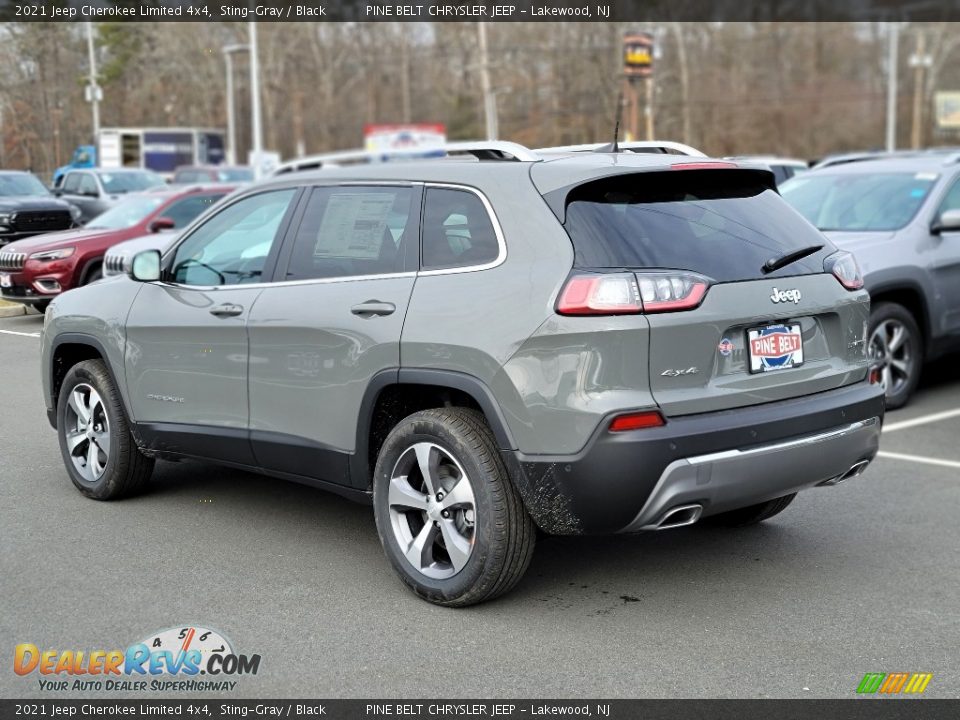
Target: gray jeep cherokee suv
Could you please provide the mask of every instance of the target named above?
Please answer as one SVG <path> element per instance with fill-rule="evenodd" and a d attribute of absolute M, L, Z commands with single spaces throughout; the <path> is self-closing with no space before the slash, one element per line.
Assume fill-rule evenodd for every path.
<path fill-rule="evenodd" d="M 168 250 L 138 252 L 126 273 L 65 294 L 48 309 L 43 337 L 43 382 L 50 422 L 57 428 L 67 473 L 82 494 L 106 501 L 142 488 L 156 459 L 199 458 L 301 482 L 372 503 L 380 540 L 395 571 L 416 594 L 435 603 L 460 607 L 502 595 L 520 579 L 530 561 L 537 531 L 558 534 L 636 532 L 689 525 L 703 518 L 730 525 L 757 523 L 783 510 L 798 491 L 859 475 L 877 451 L 885 400 L 865 351 L 869 302 L 853 257 L 836 249 L 778 196 L 770 171 L 757 167 L 672 156 L 585 153 L 546 161 L 410 162 L 287 174 L 241 191 L 191 224 Z"/>

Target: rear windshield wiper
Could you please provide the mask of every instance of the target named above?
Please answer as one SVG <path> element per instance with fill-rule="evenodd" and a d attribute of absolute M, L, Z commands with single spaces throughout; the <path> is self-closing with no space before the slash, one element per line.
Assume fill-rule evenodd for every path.
<path fill-rule="evenodd" d="M 825 246 L 822 244 L 805 247 L 792 251 L 778 257 L 768 259 L 764 264 L 761 269 L 763 273 L 771 273 L 803 258 L 820 251 Z"/>

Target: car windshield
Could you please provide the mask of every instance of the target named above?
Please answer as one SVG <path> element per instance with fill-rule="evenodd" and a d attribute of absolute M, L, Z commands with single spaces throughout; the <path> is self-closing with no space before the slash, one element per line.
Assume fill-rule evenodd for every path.
<path fill-rule="evenodd" d="M 16 196 L 49 195 L 48 189 L 34 176 L 27 173 L 0 174 L 0 196 Z"/>
<path fill-rule="evenodd" d="M 217 177 L 220 182 L 250 182 L 254 180 L 252 170 L 247 168 L 227 168 L 217 170 Z"/>
<path fill-rule="evenodd" d="M 860 173 L 842 173 L 834 174 L 813 172 L 792 179 L 779 188 L 784 199 L 820 230 L 849 231 L 893 231 L 904 227 L 917 213 L 938 178 L 938 174 L 931 172 Z"/>
<path fill-rule="evenodd" d="M 160 206 L 166 199 L 160 196 L 136 195 L 125 199 L 107 211 L 97 216 L 88 223 L 87 227 L 101 229 L 123 229 L 137 224 Z"/>
<path fill-rule="evenodd" d="M 140 172 L 121 172 L 113 173 L 105 172 L 99 173 L 99 177 L 105 191 L 109 194 L 118 194 L 145 190 L 166 184 L 163 178 L 155 173 L 147 171 Z"/>

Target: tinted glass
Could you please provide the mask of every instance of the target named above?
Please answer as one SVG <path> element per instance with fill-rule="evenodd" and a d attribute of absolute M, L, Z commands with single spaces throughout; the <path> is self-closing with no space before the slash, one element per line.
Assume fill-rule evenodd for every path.
<path fill-rule="evenodd" d="M 938 174 L 921 172 L 891 173 L 823 174 L 815 172 L 801 175 L 784 184 L 781 190 L 783 197 L 814 225 L 823 230 L 868 231 L 888 231 L 902 228 L 914 217 L 938 178 Z"/>
<path fill-rule="evenodd" d="M 173 220 L 176 228 L 183 228 L 208 208 L 222 198 L 225 194 L 204 194 L 202 195 L 195 195 L 176 201 L 161 211 L 161 216 Z"/>
<path fill-rule="evenodd" d="M 71 173 L 66 176 L 62 186 L 64 191 L 70 193 L 75 193 L 79 188 L 81 174 L 77 173 Z"/>
<path fill-rule="evenodd" d="M 944 212 L 951 210 L 955 210 L 960 209 L 960 180 L 957 179 L 946 194 L 938 210 L 938 216 Z"/>
<path fill-rule="evenodd" d="M 92 219 L 86 227 L 92 228 L 119 229 L 130 227 L 140 222 L 160 206 L 164 199 L 160 197 L 143 195 L 137 195 L 126 198 L 110 209 Z"/>
<path fill-rule="evenodd" d="M 18 174 L 0 174 L 0 196 L 15 196 L 48 195 L 50 191 L 34 176 L 26 173 Z"/>
<path fill-rule="evenodd" d="M 352 187 L 318 188 L 313 190 L 296 236 L 287 274 L 287 279 L 327 278 L 394 273 L 404 271 L 407 245 L 416 242 L 415 221 L 411 221 L 411 205 L 414 195 L 409 187 Z M 413 232 L 407 233 L 408 224 Z"/>
<path fill-rule="evenodd" d="M 230 205 L 214 215 L 201 225 L 177 248 L 171 271 L 175 282 L 190 285 L 226 285 L 260 282 L 265 264 L 284 216 L 296 191 L 292 189 L 263 193 L 248 197 Z"/>
<path fill-rule="evenodd" d="M 763 182 L 766 174 L 733 170 L 686 170 L 622 175 L 581 185 L 568 194 L 565 227 L 574 245 L 576 267 L 587 268 L 680 269 L 700 273 L 719 282 L 823 272 L 823 259 L 831 250 L 828 241 Z M 761 270 L 765 261 L 811 245 L 825 245 L 824 249 L 767 276 Z"/>
<path fill-rule="evenodd" d="M 92 175 L 85 174 L 80 177 L 79 193 L 89 196 L 95 196 L 99 194 L 96 182 Z"/>
<path fill-rule="evenodd" d="M 468 191 L 440 188 L 428 188 L 425 195 L 422 248 L 422 264 L 424 269 L 439 269 L 481 265 L 493 262 L 499 255 L 499 246 L 495 231 L 485 206 L 477 195 Z"/>
<path fill-rule="evenodd" d="M 152 172 L 146 171 L 138 172 L 119 172 L 115 173 L 103 172 L 98 174 L 105 191 L 110 194 L 140 191 L 166 184 L 163 178 Z"/>

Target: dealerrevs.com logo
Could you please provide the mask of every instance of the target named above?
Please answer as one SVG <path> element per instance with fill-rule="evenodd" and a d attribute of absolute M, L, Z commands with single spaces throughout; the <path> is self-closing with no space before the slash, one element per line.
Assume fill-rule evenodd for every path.
<path fill-rule="evenodd" d="M 14 672 L 21 676 L 36 676 L 41 691 L 116 691 L 120 692 L 234 690 L 238 683 L 232 677 L 258 674 L 261 658 L 259 654 L 248 655 L 235 653 L 230 642 L 220 632 L 197 626 L 185 626 L 156 632 L 122 650 L 85 649 L 43 649 L 32 643 L 17 644 L 14 654 Z"/>

